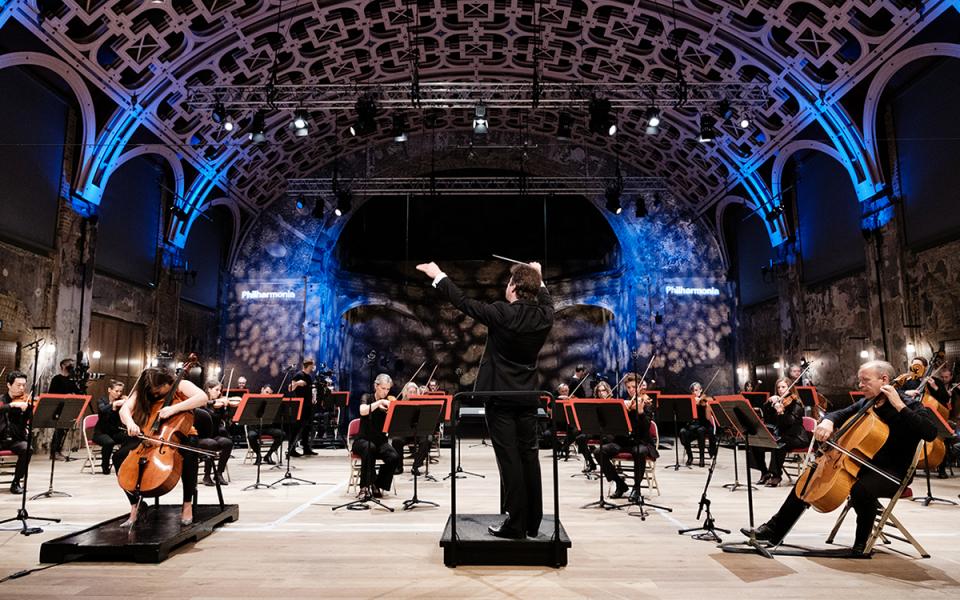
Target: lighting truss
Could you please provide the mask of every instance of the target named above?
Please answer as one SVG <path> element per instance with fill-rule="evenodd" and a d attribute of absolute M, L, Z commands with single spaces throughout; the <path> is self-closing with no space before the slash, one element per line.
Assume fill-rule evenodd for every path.
<path fill-rule="evenodd" d="M 472 82 L 418 82 L 418 94 L 411 94 L 410 83 L 247 86 L 192 86 L 188 88 L 187 105 L 194 109 L 214 109 L 218 104 L 235 109 L 269 107 L 276 109 L 339 110 L 353 110 L 357 98 L 367 95 L 374 97 L 379 107 L 384 109 L 419 108 L 473 108 L 479 103 L 492 108 L 533 108 L 554 109 L 587 104 L 594 96 L 609 99 L 612 108 L 620 109 L 681 106 L 702 107 L 717 104 L 725 100 L 730 104 L 739 107 L 763 107 L 769 100 L 767 85 L 751 83 L 698 83 L 676 82 L 644 83 L 539 83 L 536 90 L 529 83 L 517 82 L 492 83 Z"/>
<path fill-rule="evenodd" d="M 425 177 L 358 178 L 350 180 L 348 185 L 353 194 L 364 196 L 378 196 L 416 194 L 471 195 L 496 196 L 524 194 L 533 195 L 602 195 L 609 185 L 617 181 L 617 177 L 506 177 L 502 176 L 480 177 Z M 328 178 L 287 179 L 287 195 L 297 197 L 329 197 L 333 195 L 333 178 Z M 622 177 L 624 194 L 667 191 L 664 179 L 657 177 Z M 338 179 L 338 186 L 344 187 L 344 179 Z"/>

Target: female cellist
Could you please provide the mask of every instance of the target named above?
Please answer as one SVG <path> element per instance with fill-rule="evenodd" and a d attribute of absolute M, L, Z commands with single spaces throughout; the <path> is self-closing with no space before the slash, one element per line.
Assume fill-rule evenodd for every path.
<path fill-rule="evenodd" d="M 834 433 L 835 424 L 842 424 L 841 431 L 852 432 L 855 427 L 863 425 L 881 429 L 886 425 L 885 439 L 869 461 L 870 467 L 864 466 L 857 471 L 851 489 L 841 491 L 849 494 L 849 500 L 857 515 L 855 539 L 852 551 L 855 556 L 863 554 L 877 514 L 878 498 L 895 494 L 911 465 L 919 442 L 933 440 L 937 433 L 932 413 L 918 402 L 903 399 L 891 384 L 895 375 L 894 368 L 887 362 L 874 360 L 862 365 L 858 373 L 858 387 L 864 394 L 864 398 L 848 407 L 827 414 L 815 429 L 814 438 L 822 443 L 829 440 Z M 810 503 L 799 496 L 802 492 L 807 499 L 813 495 L 808 482 L 811 476 L 809 469 L 793 489 L 777 513 L 769 520 L 755 530 L 741 529 L 743 534 L 778 546 Z M 818 468 L 826 472 L 828 466 L 821 464 Z M 857 421 L 852 425 L 846 422 L 854 417 Z M 825 496 L 822 490 L 816 490 L 821 496 Z M 829 452 L 823 458 L 830 459 Z"/>
<path fill-rule="evenodd" d="M 751 447 L 750 467 L 760 470 L 761 474 L 758 484 L 776 488 L 781 483 L 783 466 L 788 449 L 808 446 L 810 439 L 809 433 L 803 428 L 804 407 L 789 379 L 781 378 L 776 381 L 777 394 L 768 399 L 773 416 L 778 446 L 772 453 L 769 470 L 765 463 L 764 448 Z"/>
<path fill-rule="evenodd" d="M 149 420 L 154 404 L 162 401 L 172 389 L 175 379 L 173 373 L 165 368 L 148 368 L 143 372 L 134 388 L 120 409 L 120 419 L 132 439 L 115 452 L 113 459 L 118 474 L 128 454 L 140 445 L 141 441 L 138 437 Z M 190 411 L 205 406 L 208 401 L 207 394 L 188 380 L 182 378 L 176 387 L 174 403 L 159 409 L 159 419 L 167 419 L 179 413 Z M 181 476 L 183 491 L 183 506 L 181 516 L 181 525 L 189 525 L 193 522 L 192 501 L 196 488 L 198 467 L 198 456 L 192 452 L 175 450 L 181 453 L 183 460 Z M 139 507 L 136 497 L 130 493 L 126 493 L 131 506 L 130 516 L 121 526 L 132 526 L 137 520 Z"/>

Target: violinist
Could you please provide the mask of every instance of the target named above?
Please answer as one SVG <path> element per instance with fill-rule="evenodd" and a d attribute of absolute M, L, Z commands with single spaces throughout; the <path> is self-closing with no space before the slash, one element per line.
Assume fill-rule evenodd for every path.
<path fill-rule="evenodd" d="M 131 439 L 114 453 L 113 460 L 116 471 L 120 473 L 120 468 L 129 453 L 135 449 L 141 442 L 139 438 L 150 417 L 152 407 L 158 402 L 162 402 L 172 388 L 176 377 L 168 368 L 152 367 L 143 372 L 132 392 L 119 410 L 120 419 Z M 208 397 L 206 393 L 188 380 L 182 378 L 173 394 L 180 400 L 159 410 L 158 419 L 167 419 L 178 413 L 190 411 L 207 405 Z M 192 502 L 196 489 L 198 465 L 198 457 L 194 452 L 177 450 L 171 450 L 180 452 L 183 458 L 181 476 L 183 492 L 183 504 L 180 523 L 185 526 L 193 523 Z M 137 521 L 139 507 L 133 494 L 126 493 L 131 506 L 129 518 L 120 526 L 125 527 L 131 526 Z M 195 445 L 196 439 L 185 440 L 184 445 Z"/>
<path fill-rule="evenodd" d="M 896 377 L 893 382 L 894 387 L 901 389 L 906 396 L 912 398 L 916 397 L 929 363 L 925 358 L 919 356 L 912 359 L 907 373 L 902 374 Z"/>
<path fill-rule="evenodd" d="M 602 472 L 608 481 L 616 482 L 616 489 L 609 497 L 621 499 L 628 489 L 628 485 L 612 464 L 612 458 L 624 451 L 632 455 L 634 466 L 634 486 L 629 496 L 630 502 L 638 502 L 640 495 L 640 487 L 644 477 L 647 457 L 655 459 L 659 456 L 655 442 L 650 435 L 650 424 L 654 417 L 653 400 L 644 392 L 646 385 L 643 381 L 638 392 L 636 375 L 628 374 L 624 381 L 627 397 L 624 401 L 631 423 L 632 433 L 626 436 L 605 436 L 597 453 Z"/>
<path fill-rule="evenodd" d="M 277 461 L 280 461 L 279 449 L 284 439 L 284 433 L 282 429 L 274 423 L 269 425 L 264 425 L 262 429 L 257 426 L 248 427 L 247 434 L 247 438 L 250 448 L 255 454 L 255 460 L 254 465 L 266 464 L 271 465 L 275 464 L 272 455 L 277 455 Z M 261 435 L 271 436 L 272 441 L 265 457 L 261 455 Z M 260 394 L 274 394 L 272 387 L 268 385 L 261 386 Z"/>
<path fill-rule="evenodd" d="M 747 380 L 743 385 L 741 389 L 742 393 L 743 392 L 751 393 L 755 391 L 754 384 L 752 380 Z"/>
<path fill-rule="evenodd" d="M 401 460 L 400 456 L 383 431 L 389 404 L 396 399 L 388 395 L 394 381 L 389 375 L 381 373 L 375 377 L 373 394 L 363 394 L 359 408 L 360 420 L 360 430 L 358 436 L 354 439 L 352 451 L 361 457 L 360 496 L 380 498 L 383 490 L 390 490 L 394 473 Z M 377 473 L 376 468 L 376 459 L 382 460 L 383 464 Z"/>
<path fill-rule="evenodd" d="M 865 397 L 849 407 L 826 414 L 814 431 L 814 437 L 821 442 L 830 439 L 836 427 L 842 427 L 847 420 L 872 402 L 875 415 L 889 427 L 889 436 L 870 462 L 877 468 L 897 478 L 903 478 L 909 469 L 920 440 L 931 441 L 936 438 L 936 428 L 931 411 L 914 400 L 902 398 L 891 384 L 895 376 L 894 367 L 885 361 L 873 360 L 862 365 L 858 373 L 858 387 Z M 863 554 L 878 511 L 878 498 L 893 496 L 900 486 L 870 468 L 864 467 L 859 469 L 856 481 L 851 489 L 849 501 L 857 515 L 853 553 L 858 556 Z M 776 515 L 752 532 L 756 538 L 778 546 L 808 506 L 800 497 L 794 487 Z M 741 528 L 742 533 L 749 536 L 751 531 Z"/>
<path fill-rule="evenodd" d="M 788 450 L 808 446 L 810 439 L 809 433 L 803 428 L 804 407 L 795 390 L 791 388 L 791 381 L 785 377 L 776 381 L 777 395 L 772 396 L 767 400 L 775 417 L 774 422 L 778 446 L 773 450 L 769 468 L 765 464 L 764 448 L 751 447 L 750 467 L 760 470 L 761 474 L 758 484 L 776 488 L 782 482 L 783 466 Z"/>
<path fill-rule="evenodd" d="M 718 446 L 713 426 L 708 417 L 708 403 L 712 398 L 704 394 L 702 384 L 695 382 L 690 385 L 689 390 L 698 404 L 697 419 L 689 423 L 680 430 L 679 436 L 686 453 L 686 466 L 693 464 L 692 443 L 694 439 L 699 440 L 699 467 L 705 467 L 704 451 L 707 441 L 709 441 L 709 454 L 711 458 L 716 455 Z"/>
<path fill-rule="evenodd" d="M 440 393 L 438 381 L 432 378 L 427 384 L 427 388 L 426 389 L 427 393 Z"/>
<path fill-rule="evenodd" d="M 123 445 L 128 439 L 125 429 L 120 421 L 119 411 L 126 400 L 123 396 L 124 388 L 124 382 L 111 380 L 107 388 L 107 394 L 97 402 L 98 420 L 94 430 L 93 441 L 101 446 L 101 469 L 103 474 L 110 474 L 110 461 L 114 448 Z"/>
<path fill-rule="evenodd" d="M 215 477 L 220 486 L 229 484 L 223 476 L 233 448 L 233 443 L 227 428 L 227 422 L 229 417 L 228 408 L 239 406 L 240 399 L 236 398 L 222 397 L 222 384 L 216 379 L 209 379 L 204 386 L 208 399 L 207 407 L 195 411 L 195 424 L 198 434 L 199 440 L 198 444 L 200 448 L 218 453 Z M 206 458 L 204 471 L 203 484 L 212 487 L 215 483 L 211 475 L 214 465 L 213 458 Z"/>
<path fill-rule="evenodd" d="M 13 480 L 10 487 L 11 494 L 22 494 L 24 489 L 20 482 L 26 472 L 30 457 L 30 452 L 24 418 L 28 416 L 31 406 L 29 398 L 26 393 L 27 376 L 20 371 L 12 371 L 6 375 L 7 391 L 0 399 L 0 450 L 9 450 L 17 456 L 17 460 Z"/>
<path fill-rule="evenodd" d="M 414 452 L 412 469 L 411 473 L 417 476 L 421 475 L 420 470 L 428 456 L 432 444 L 434 439 L 432 435 L 421 441 L 418 448 L 416 446 L 416 440 L 414 437 L 400 438 L 392 438 L 391 443 L 400 458 L 394 473 L 399 474 L 403 472 L 403 466 L 404 454 L 403 450 L 406 445 L 414 445 Z M 404 387 L 398 399 L 400 401 L 407 400 L 412 396 L 419 395 L 419 389 L 416 383 L 408 382 Z"/>

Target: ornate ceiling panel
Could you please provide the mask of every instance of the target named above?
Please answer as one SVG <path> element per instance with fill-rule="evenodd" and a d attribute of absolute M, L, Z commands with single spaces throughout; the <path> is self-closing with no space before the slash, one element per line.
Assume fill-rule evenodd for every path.
<path fill-rule="evenodd" d="M 262 208 L 282 192 L 286 178 L 309 176 L 340 152 L 352 152 L 374 143 L 389 143 L 389 113 L 379 115 L 379 135 L 351 139 L 346 129 L 352 114 L 311 113 L 311 136 L 296 139 L 286 127 L 291 115 L 276 111 L 268 114 L 268 143 L 257 147 L 245 139 L 251 114 L 234 114 L 240 125 L 231 135 L 221 131 L 206 112 L 191 111 L 185 102 L 188 85 L 266 84 L 274 68 L 280 84 L 409 82 L 414 58 L 423 81 L 530 81 L 536 62 L 544 80 L 622 82 L 670 80 L 680 68 L 688 82 L 761 82 L 769 85 L 770 102 L 752 113 L 752 125 L 744 130 L 728 122 L 716 144 L 706 145 L 696 142 L 698 114 L 689 107 L 667 110 L 659 136 L 646 136 L 642 105 L 619 114 L 618 152 L 641 174 L 669 178 L 677 195 L 696 205 L 736 185 L 743 170 L 756 168 L 758 157 L 769 157 L 814 118 L 803 109 L 831 91 L 841 90 L 870 67 L 878 49 L 900 42 L 904 31 L 921 18 L 912 1 L 840 0 L 809 2 L 782 0 L 680 0 L 673 14 L 670 2 L 470 0 L 366 1 L 167 0 L 162 4 L 133 0 L 39 0 L 40 22 L 26 24 L 69 62 L 81 63 L 87 75 L 116 99 L 134 99 L 145 108 L 144 123 L 168 142 L 182 144 L 188 159 L 227 171 L 231 192 Z M 491 113 L 491 125 L 549 144 L 556 126 L 556 114 L 535 110 Z M 613 141 L 587 132 L 585 110 L 579 113 L 572 144 L 613 152 Z M 426 144 L 432 137 L 417 110 L 408 111 L 413 143 Z M 469 131 L 471 115 L 452 110 L 440 117 L 439 126 Z"/>

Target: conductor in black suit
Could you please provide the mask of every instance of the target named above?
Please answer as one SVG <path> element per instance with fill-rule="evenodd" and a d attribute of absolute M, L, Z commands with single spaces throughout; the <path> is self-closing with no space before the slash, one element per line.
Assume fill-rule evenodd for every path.
<path fill-rule="evenodd" d="M 486 303 L 469 298 L 431 261 L 416 267 L 433 280 L 433 285 L 460 311 L 488 327 L 488 335 L 485 352 L 477 376 L 477 391 L 536 391 L 539 386 L 537 363 L 539 353 L 552 327 L 554 319 L 553 300 L 543 283 L 540 263 L 517 264 L 512 267 L 505 292 L 506 301 Z M 538 452 L 537 429 L 538 395 L 532 393 L 530 397 L 516 396 L 491 397 L 486 400 L 485 415 L 501 478 L 501 511 L 508 515 L 500 527 L 489 527 L 490 534 L 499 537 L 521 539 L 527 535 L 536 536 L 543 516 L 541 478 Z"/>

